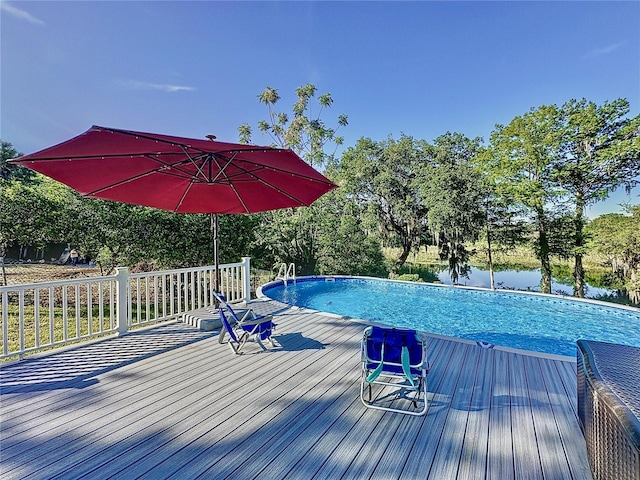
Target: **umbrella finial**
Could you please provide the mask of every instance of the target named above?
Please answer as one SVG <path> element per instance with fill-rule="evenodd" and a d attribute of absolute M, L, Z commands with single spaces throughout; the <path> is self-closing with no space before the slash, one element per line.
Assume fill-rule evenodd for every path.
<path fill-rule="evenodd" d="M 206 138 L 212 141 L 216 139 L 217 137 L 215 135 L 211 134 L 209 134 L 205 135 Z"/>

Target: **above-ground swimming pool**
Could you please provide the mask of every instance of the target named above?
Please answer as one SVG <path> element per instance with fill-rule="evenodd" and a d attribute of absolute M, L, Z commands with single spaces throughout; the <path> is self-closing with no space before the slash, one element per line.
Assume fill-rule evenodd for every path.
<path fill-rule="evenodd" d="M 280 281 L 265 285 L 261 290 L 263 295 L 287 304 L 364 320 L 481 342 L 484 346 L 493 345 L 573 357 L 576 355 L 576 339 L 586 339 L 640 346 L 640 309 L 611 307 L 593 302 L 572 300 L 554 296 L 500 290 L 495 291 L 355 277 L 304 277 L 285 285 Z"/>

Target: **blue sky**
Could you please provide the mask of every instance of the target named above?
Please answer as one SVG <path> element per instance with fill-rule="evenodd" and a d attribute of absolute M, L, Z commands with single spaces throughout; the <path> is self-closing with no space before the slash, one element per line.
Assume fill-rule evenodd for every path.
<path fill-rule="evenodd" d="M 640 2 L 343 2 L 73 1 L 0 1 L 1 90 L 0 137 L 24 153 L 31 153 L 74 136 L 95 125 L 195 137 L 213 133 L 222 141 L 238 141 L 237 127 L 244 122 L 254 126 L 268 114 L 256 97 L 267 85 L 277 89 L 282 97 L 279 110 L 291 113 L 295 87 L 310 83 L 333 95 L 334 105 L 322 117 L 331 125 L 340 113 L 349 116 L 349 126 L 342 130 L 346 148 L 362 137 L 382 140 L 402 133 L 430 141 L 449 130 L 487 139 L 496 123 L 504 123 L 536 106 L 583 98 L 599 103 L 621 97 L 629 99 L 633 116 L 640 114 Z M 630 197 L 620 191 L 612 199 L 593 208 L 590 216 L 617 209 L 618 202 L 639 203 L 637 187 Z M 255 132 L 253 143 L 270 144 L 270 139 Z"/>

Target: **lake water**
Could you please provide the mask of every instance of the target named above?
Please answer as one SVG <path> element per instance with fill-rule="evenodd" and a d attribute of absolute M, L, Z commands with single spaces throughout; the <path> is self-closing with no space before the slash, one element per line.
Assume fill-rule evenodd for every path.
<path fill-rule="evenodd" d="M 532 270 L 508 270 L 495 272 L 494 276 L 496 289 L 507 289 L 539 292 L 541 276 L 540 269 Z M 458 284 L 468 286 L 490 288 L 490 275 L 488 270 L 472 267 L 468 279 L 460 276 Z M 614 294 L 616 291 L 592 286 L 587 284 L 586 296 L 589 298 L 596 298 L 603 295 Z M 573 286 L 561 283 L 552 279 L 552 292 L 556 294 L 564 294 L 570 296 L 573 294 Z M 441 283 L 449 285 L 452 283 L 447 269 L 436 274 Z"/>

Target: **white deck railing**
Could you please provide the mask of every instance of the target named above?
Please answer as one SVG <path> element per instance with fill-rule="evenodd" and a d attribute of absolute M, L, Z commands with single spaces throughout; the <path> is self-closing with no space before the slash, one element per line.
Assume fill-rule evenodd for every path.
<path fill-rule="evenodd" d="M 2 320 L 2 350 L 0 358 L 16 357 L 21 359 L 27 354 L 109 334 L 124 334 L 132 327 L 138 327 L 177 319 L 183 312 L 212 305 L 214 301 L 214 266 L 129 274 L 127 268 L 118 268 L 115 275 L 58 281 L 4 286 L 0 287 L 0 316 Z M 250 300 L 250 258 L 244 257 L 240 263 L 220 265 L 220 289 L 229 301 Z"/>

